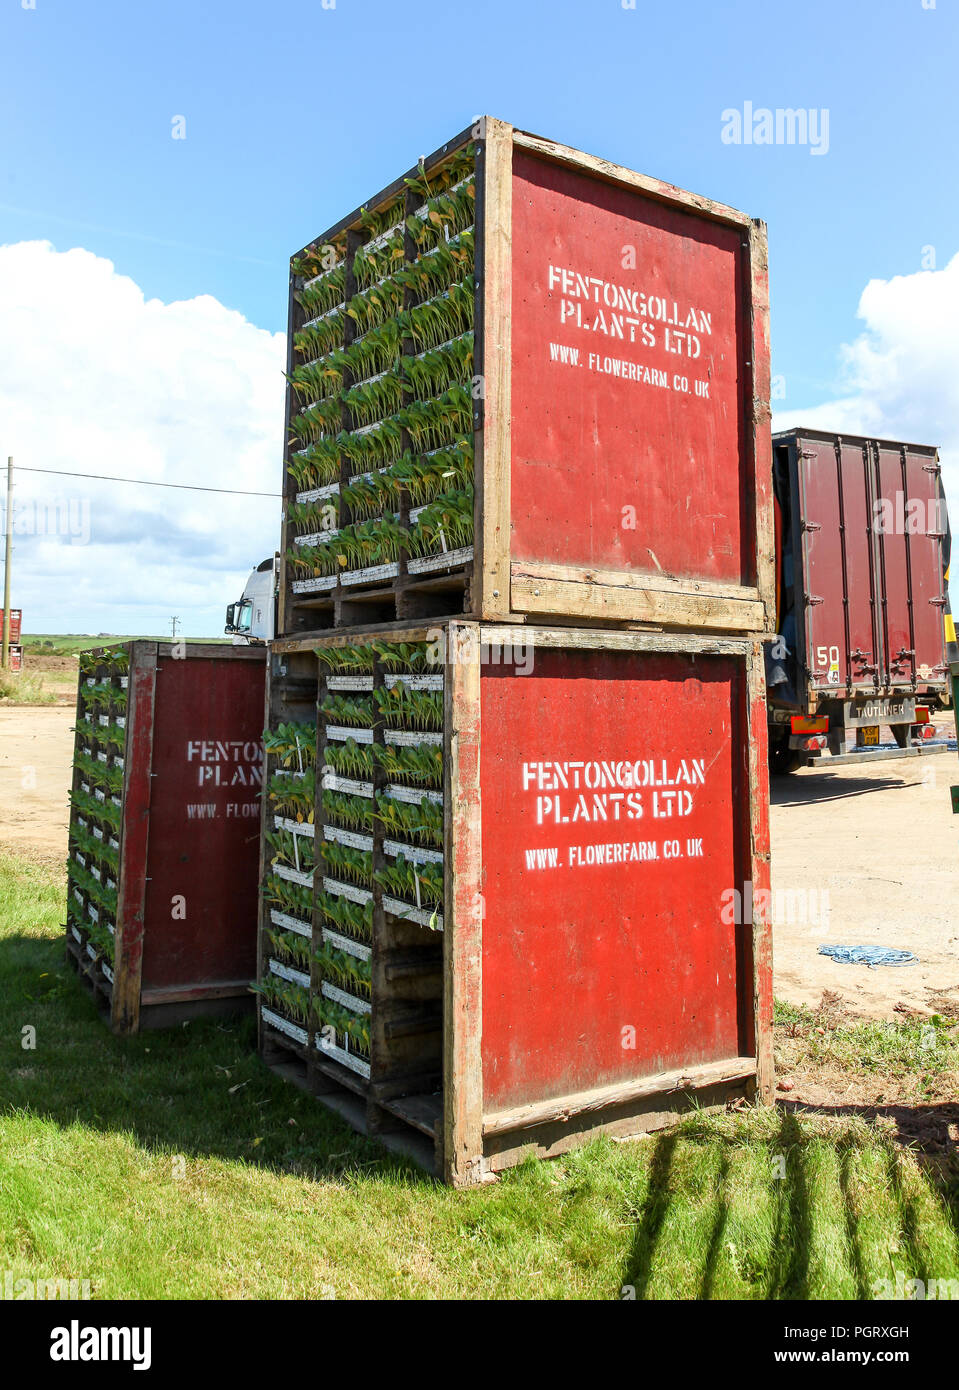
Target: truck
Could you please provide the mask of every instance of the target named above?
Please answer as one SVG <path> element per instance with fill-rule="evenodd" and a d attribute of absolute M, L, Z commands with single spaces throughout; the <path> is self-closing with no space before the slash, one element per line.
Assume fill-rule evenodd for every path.
<path fill-rule="evenodd" d="M 274 638 L 276 627 L 277 587 L 279 557 L 278 553 L 258 564 L 248 577 L 240 600 L 227 606 L 225 634 L 232 636 L 234 645 L 266 645 Z"/>
<path fill-rule="evenodd" d="M 855 730 L 857 749 L 879 748 L 880 726 L 890 726 L 897 747 L 906 748 L 932 738 L 931 710 L 949 705 L 947 634 L 952 628 L 947 589 L 950 531 L 936 447 L 801 428 L 773 434 L 774 519 L 777 578 L 777 634 L 766 650 L 770 767 L 782 773 L 845 751 L 847 732 Z"/>

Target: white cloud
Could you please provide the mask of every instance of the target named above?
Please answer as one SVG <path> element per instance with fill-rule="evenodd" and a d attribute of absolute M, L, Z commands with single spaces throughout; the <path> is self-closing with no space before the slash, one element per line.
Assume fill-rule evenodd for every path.
<path fill-rule="evenodd" d="M 59 254 L 48 242 L 25 242 L 0 248 L 0 455 L 13 454 L 15 465 L 280 493 L 282 468 L 284 336 L 259 329 L 209 296 L 169 304 L 145 298 L 137 285 L 106 260 L 79 248 Z M 15 471 L 13 602 L 24 609 L 25 631 L 164 634 L 172 614 L 180 615 L 186 635 L 211 636 L 221 634 L 225 605 L 238 597 L 249 569 L 279 546 L 280 499 L 241 497 L 84 481 Z M 69 534 L 35 535 L 38 523 Z"/>
<path fill-rule="evenodd" d="M 943 469 L 943 480 L 954 530 L 959 531 L 959 337 L 959 258 L 958 254 L 942 269 L 868 282 L 862 294 L 856 315 L 865 323 L 865 332 L 841 349 L 841 398 L 813 408 L 776 412 L 774 430 L 800 424 L 849 433 L 939 446 Z"/>

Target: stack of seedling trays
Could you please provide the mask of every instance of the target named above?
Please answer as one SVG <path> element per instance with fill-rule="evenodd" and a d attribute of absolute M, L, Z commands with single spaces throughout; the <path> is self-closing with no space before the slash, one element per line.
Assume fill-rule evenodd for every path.
<path fill-rule="evenodd" d="M 317 723 L 281 719 L 264 735 L 269 765 L 265 804 L 260 1000 L 261 1040 L 266 1058 L 283 1066 L 296 1057 L 303 1067 L 290 1073 L 313 1089 L 336 1096 L 335 1082 L 348 1093 L 339 1103 L 365 1128 L 383 1131 L 393 1117 L 413 1124 L 435 1141 L 439 1101 L 428 1104 L 440 1081 L 443 896 L 443 669 L 432 664 L 426 643 L 370 643 L 290 658 L 296 669 L 288 678 L 302 686 L 301 669 L 310 673 L 316 692 Z M 273 702 L 283 698 L 284 677 L 273 678 Z"/>
<path fill-rule="evenodd" d="M 125 647 L 109 651 L 81 653 L 68 856 L 67 945 L 69 958 L 107 1005 L 112 996 L 119 874 L 120 833 L 122 824 L 129 666 L 129 652 Z"/>
<path fill-rule="evenodd" d="M 68 957 L 114 1030 L 126 1034 L 142 1027 L 172 1025 L 201 1013 L 225 1013 L 251 1008 L 250 985 L 256 971 L 258 839 L 262 785 L 265 652 L 261 649 L 213 644 L 138 641 L 81 655 L 70 815 L 66 939 Z"/>
<path fill-rule="evenodd" d="M 474 147 L 468 144 L 438 168 L 406 179 L 374 212 L 363 208 L 352 227 L 339 229 L 293 259 L 284 561 L 295 601 L 331 615 L 336 601 L 425 586 L 438 579 L 461 589 L 472 558 L 473 502 Z"/>
<path fill-rule="evenodd" d="M 722 909 L 731 883 L 768 884 L 762 642 L 752 638 L 501 626 L 438 618 L 431 625 L 278 640 L 270 662 L 259 979 L 261 1049 L 265 1062 L 351 1121 L 459 1185 L 475 1182 L 534 1153 L 558 1153 L 600 1128 L 624 1134 L 657 1127 L 692 1101 L 707 1106 L 770 1090 L 768 926 L 758 907 L 745 921 Z"/>
<path fill-rule="evenodd" d="M 721 204 L 484 116 L 292 258 L 279 620 L 268 673 L 270 773 L 261 855 L 260 1036 L 264 1059 L 366 1130 L 395 1144 L 425 1137 L 430 1166 L 457 1186 L 481 1181 L 531 1154 L 559 1154 L 599 1130 L 624 1135 L 658 1127 L 692 1102 L 710 1107 L 772 1088 L 769 920 L 722 917 L 722 893 L 768 886 L 768 802 L 762 636 L 775 622 L 766 249 L 763 223 Z"/>

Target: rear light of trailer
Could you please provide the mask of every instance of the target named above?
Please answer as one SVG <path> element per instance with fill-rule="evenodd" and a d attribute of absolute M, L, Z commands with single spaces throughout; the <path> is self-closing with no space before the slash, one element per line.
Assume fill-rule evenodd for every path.
<path fill-rule="evenodd" d="M 920 724 L 912 725 L 911 734 L 912 740 L 918 742 L 930 740 L 934 738 L 936 732 L 935 727 L 931 723 L 925 724 Z"/>
<path fill-rule="evenodd" d="M 828 732 L 828 716 L 805 716 L 792 716 L 790 722 L 792 735 L 815 734 L 824 734 Z"/>
<path fill-rule="evenodd" d="M 825 735 L 805 735 L 799 736 L 793 735 L 790 739 L 790 747 L 799 751 L 816 752 L 824 749 L 827 745 L 827 739 Z"/>
<path fill-rule="evenodd" d="M 926 725 L 930 723 L 930 711 L 928 707 L 917 705 L 915 709 L 915 723 L 918 725 Z"/>

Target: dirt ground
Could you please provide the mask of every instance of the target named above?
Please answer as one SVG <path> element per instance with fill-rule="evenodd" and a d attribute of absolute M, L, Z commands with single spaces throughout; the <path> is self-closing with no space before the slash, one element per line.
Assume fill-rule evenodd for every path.
<path fill-rule="evenodd" d="M 772 782 L 772 885 L 779 899 L 774 930 L 775 993 L 789 1002 L 819 1005 L 824 989 L 840 997 L 841 1007 L 866 1016 L 895 1018 L 905 1011 L 959 1013 L 959 819 L 951 814 L 949 786 L 959 781 L 956 752 L 800 772 Z M 0 845 L 45 862 L 64 861 L 68 818 L 67 792 L 73 746 L 73 706 L 4 706 L 0 708 Z M 840 965 L 816 952 L 819 944 L 880 944 L 910 950 L 920 957 L 919 965 L 900 968 Z"/>
<path fill-rule="evenodd" d="M 959 781 L 959 765 L 955 751 L 830 768 L 808 768 L 771 782 L 772 880 L 774 895 L 774 967 L 776 995 L 793 1003 L 818 1004 L 824 989 L 839 995 L 847 1008 L 866 1016 L 894 1018 L 906 1011 L 959 1013 L 959 819 L 952 815 L 949 787 Z M 838 964 L 817 952 L 820 944 L 877 945 L 913 951 L 920 963 L 902 968 Z"/>
<path fill-rule="evenodd" d="M 36 862 L 65 862 L 67 845 L 68 793 L 73 752 L 73 727 L 76 709 L 71 705 L 29 706 L 5 705 L 0 708 L 0 847 L 26 855 Z"/>

